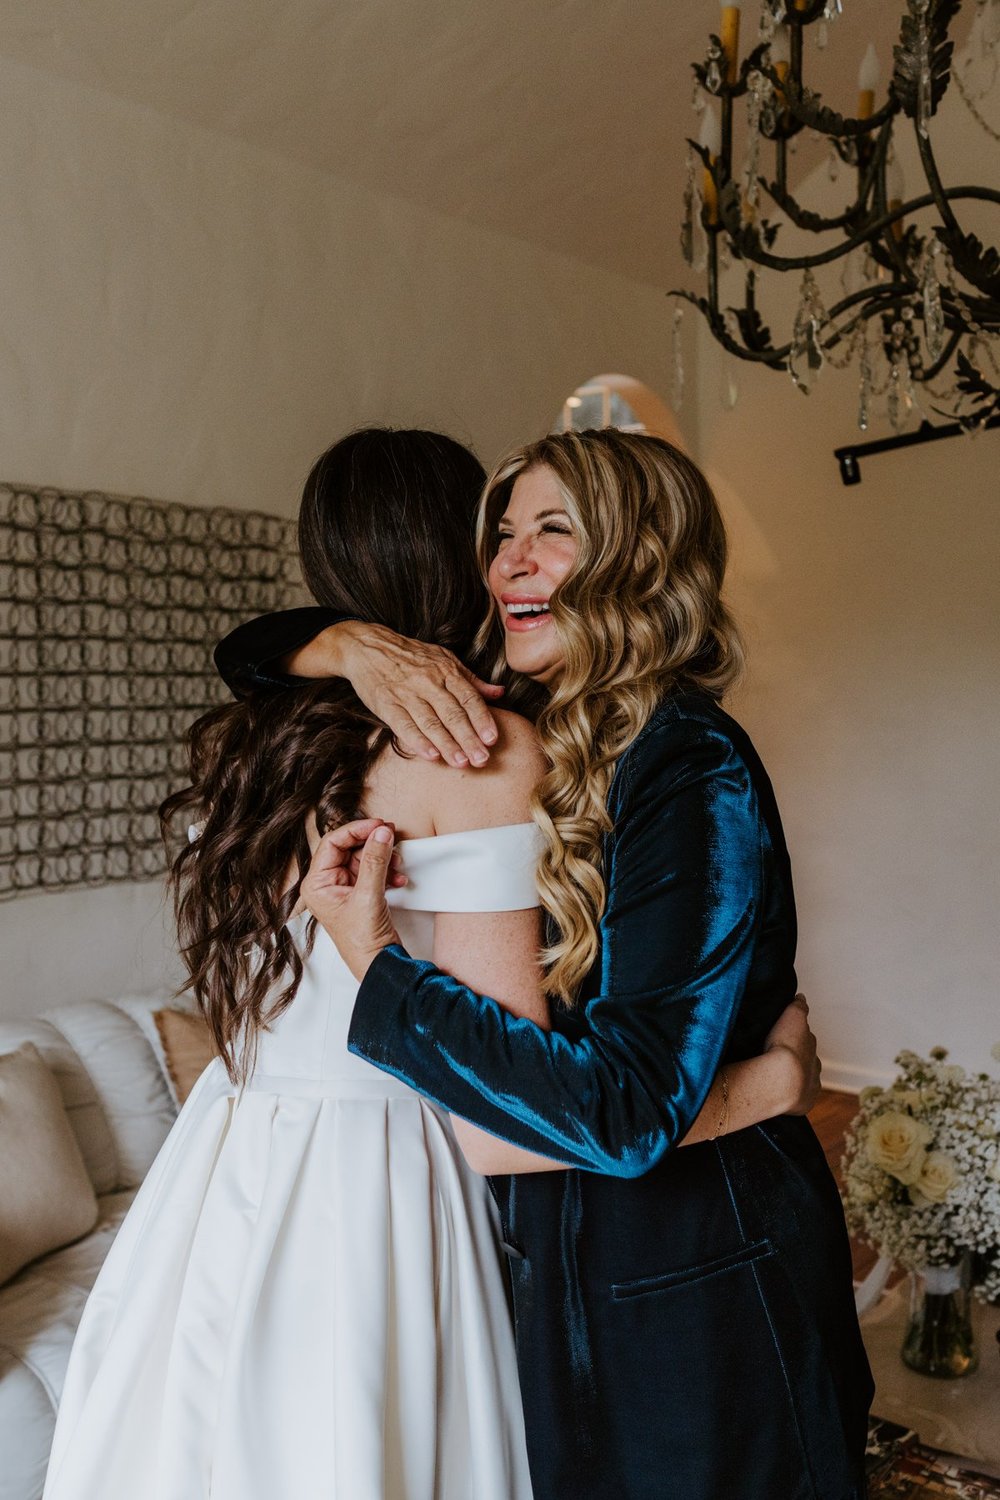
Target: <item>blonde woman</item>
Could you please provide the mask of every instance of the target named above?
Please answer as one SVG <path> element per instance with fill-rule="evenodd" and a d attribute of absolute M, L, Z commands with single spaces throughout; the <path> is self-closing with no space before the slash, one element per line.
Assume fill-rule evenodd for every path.
<path fill-rule="evenodd" d="M 552 436 L 517 452 L 493 473 L 482 500 L 478 546 L 494 604 L 490 620 L 510 667 L 549 693 L 537 725 L 549 768 L 532 801 L 544 842 L 538 886 L 550 926 L 546 985 L 555 1001 L 551 1031 L 515 1014 L 400 946 L 383 893 L 393 829 L 361 822 L 324 837 L 302 894 L 360 983 L 349 1040 L 352 1050 L 487 1132 L 474 1159 L 483 1172 L 512 1174 L 495 1183 L 513 1278 L 518 1351 L 534 1500 L 855 1500 L 864 1494 L 863 1461 L 871 1381 L 854 1311 L 848 1243 L 836 1187 L 806 1119 L 785 1117 L 676 1152 L 720 1068 L 758 1051 L 779 1009 L 794 996 L 795 914 L 789 865 L 771 785 L 746 734 L 718 705 L 741 665 L 737 633 L 721 597 L 727 543 L 709 485 L 685 455 L 658 439 L 608 431 Z"/>

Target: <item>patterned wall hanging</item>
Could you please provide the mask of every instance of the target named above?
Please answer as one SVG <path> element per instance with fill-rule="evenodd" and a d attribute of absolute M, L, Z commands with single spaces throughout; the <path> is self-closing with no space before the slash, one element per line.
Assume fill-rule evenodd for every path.
<path fill-rule="evenodd" d="M 28 892 L 155 878 L 166 868 L 155 813 L 160 800 L 186 782 L 183 732 L 202 711 L 228 696 L 214 670 L 211 652 L 217 640 L 245 618 L 299 602 L 294 521 L 260 513 L 10 485 L 0 487 L 0 814 L 0 900 Z"/>

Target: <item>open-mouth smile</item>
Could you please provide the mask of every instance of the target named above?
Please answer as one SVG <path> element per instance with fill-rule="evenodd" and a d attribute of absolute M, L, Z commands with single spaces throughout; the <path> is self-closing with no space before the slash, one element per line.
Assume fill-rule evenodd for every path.
<path fill-rule="evenodd" d="M 505 621 L 505 628 L 510 631 L 519 632 L 536 629 L 548 622 L 551 618 L 547 599 L 506 598 L 502 599 Z"/>

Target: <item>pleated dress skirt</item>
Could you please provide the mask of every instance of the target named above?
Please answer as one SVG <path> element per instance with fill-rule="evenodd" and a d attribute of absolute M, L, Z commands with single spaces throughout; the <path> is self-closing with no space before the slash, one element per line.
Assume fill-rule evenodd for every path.
<path fill-rule="evenodd" d="M 220 1062 L 212 1064 L 199 1081 L 112 1248 L 84 1314 L 67 1375 L 45 1493 L 47 1500 L 292 1500 L 507 1500 L 530 1497 L 514 1351 L 492 1214 L 483 1183 L 462 1162 L 447 1120 L 401 1085 L 395 1095 L 292 1093 L 259 1077 L 238 1101 Z"/>
<path fill-rule="evenodd" d="M 88 1300 L 67 1371 L 44 1500 L 531 1500 L 513 1334 L 495 1210 L 486 1182 L 465 1166 L 447 1116 L 403 1084 L 347 1053 L 346 1036 L 356 986 L 324 933 L 318 935 L 295 1001 L 261 1039 L 257 1070 L 241 1094 L 217 1060 L 202 1074 L 133 1204 Z"/>

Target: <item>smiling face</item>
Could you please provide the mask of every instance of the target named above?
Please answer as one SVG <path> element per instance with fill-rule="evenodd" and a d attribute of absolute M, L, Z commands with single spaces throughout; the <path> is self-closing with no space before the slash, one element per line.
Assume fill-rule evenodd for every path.
<path fill-rule="evenodd" d="M 578 539 L 554 471 L 543 464 L 521 471 L 514 485 L 505 511 L 498 523 L 497 551 L 489 567 L 489 584 L 505 629 L 505 654 L 511 669 L 551 686 L 564 662 L 558 630 L 547 607 L 550 596 L 572 570 L 578 552 Z"/>

